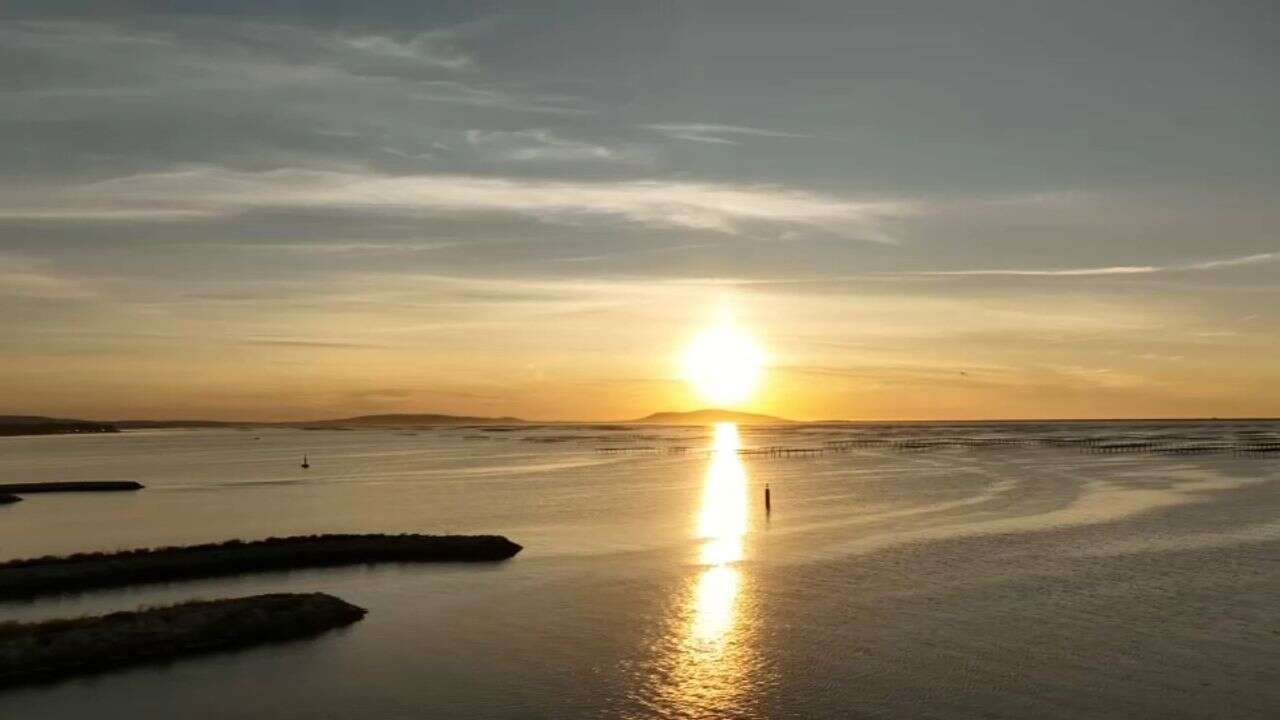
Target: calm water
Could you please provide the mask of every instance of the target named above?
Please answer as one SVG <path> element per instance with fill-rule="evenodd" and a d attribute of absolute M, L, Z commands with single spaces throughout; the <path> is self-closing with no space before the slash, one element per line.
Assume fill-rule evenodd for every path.
<path fill-rule="evenodd" d="M 320 638 L 0 693 L 0 718 L 166 717 L 229 718 L 859 717 L 988 718 L 1275 717 L 1280 706 L 1280 453 L 1230 453 L 1280 436 L 1280 424 L 1220 424 L 1170 426 L 1104 425 L 813 427 L 771 430 L 720 428 L 566 428 L 373 431 L 214 430 L 141 431 L 112 436 L 0 438 L 0 481 L 139 480 L 149 487 L 139 493 L 34 496 L 0 510 L 0 558 L 317 532 L 502 533 L 527 547 L 514 561 L 492 566 L 383 566 L 271 574 L 92 593 L 0 606 L 0 620 L 68 616 L 183 600 L 278 591 L 323 590 L 370 609 L 366 620 Z M 771 447 L 825 449 L 822 453 L 784 457 L 756 451 Z M 774 511 L 765 517 L 763 484 L 773 487 Z M 314 467 L 297 468 L 305 451 Z"/>

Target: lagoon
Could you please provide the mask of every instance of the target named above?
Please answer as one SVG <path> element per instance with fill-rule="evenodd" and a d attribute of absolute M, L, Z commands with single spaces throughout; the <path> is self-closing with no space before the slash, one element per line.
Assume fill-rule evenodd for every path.
<path fill-rule="evenodd" d="M 181 716 L 189 718 L 658 717 L 1267 717 L 1280 703 L 1280 572 L 1280 459 L 1273 453 L 1171 451 L 1179 443 L 1210 447 L 1280 434 L 1280 423 L 1006 424 L 755 427 L 547 427 L 333 431 L 200 429 L 127 431 L 121 434 L 0 438 L 0 482 L 137 480 L 147 488 L 133 493 L 38 495 L 0 509 L 0 559 L 314 533 L 410 532 L 505 535 L 526 548 L 515 559 L 491 566 L 380 565 L 247 575 L 0 603 L 0 619 L 34 620 L 267 592 L 327 592 L 370 611 L 365 621 L 310 641 L 232 652 L 0 693 L 2 717 Z M 1084 437 L 1153 439 L 1163 452 L 1095 452 L 1072 440 Z M 816 452 L 785 457 L 758 449 L 811 447 Z M 773 512 L 763 512 L 764 483 L 773 489 Z"/>

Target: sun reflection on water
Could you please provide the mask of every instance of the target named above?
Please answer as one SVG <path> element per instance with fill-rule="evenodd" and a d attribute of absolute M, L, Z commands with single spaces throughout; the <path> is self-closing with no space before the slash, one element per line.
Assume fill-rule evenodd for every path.
<path fill-rule="evenodd" d="M 697 518 L 697 537 L 703 541 L 698 558 L 704 567 L 690 583 L 685 599 L 678 606 L 678 613 L 668 645 L 671 654 L 659 661 L 667 675 L 655 699 L 671 717 L 717 717 L 741 708 L 752 685 L 749 673 L 756 660 L 751 640 L 753 606 L 743 600 L 744 579 L 737 563 L 743 559 L 743 539 L 748 527 L 748 477 L 738 451 L 741 445 L 736 424 L 717 423 L 711 459 L 705 475 L 703 494 Z"/>
<path fill-rule="evenodd" d="M 735 604 L 738 594 L 740 579 L 737 568 L 719 565 L 707 569 L 699 576 L 694 593 L 693 612 L 690 637 L 701 648 L 713 647 L 733 628 L 735 613 Z"/>
<path fill-rule="evenodd" d="M 739 561 L 742 554 L 742 539 L 747 527 L 747 477 L 745 468 L 738 454 L 741 444 L 736 425 L 728 422 L 715 425 L 715 436 L 711 460 L 707 472 L 698 520 L 698 533 L 700 538 L 706 541 L 701 550 L 701 561 L 708 565 L 722 565 Z"/>

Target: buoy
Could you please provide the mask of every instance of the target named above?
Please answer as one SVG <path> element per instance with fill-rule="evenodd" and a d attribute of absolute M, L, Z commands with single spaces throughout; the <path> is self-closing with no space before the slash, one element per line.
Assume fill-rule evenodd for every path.
<path fill-rule="evenodd" d="M 301 463 L 301 468 L 306 469 L 310 467 L 308 460 L 306 455 L 304 453 L 304 458 L 302 464 Z"/>
<path fill-rule="evenodd" d="M 766 511 L 766 515 L 771 513 L 771 492 L 770 487 L 768 483 L 766 483 L 764 491 L 764 498 Z"/>

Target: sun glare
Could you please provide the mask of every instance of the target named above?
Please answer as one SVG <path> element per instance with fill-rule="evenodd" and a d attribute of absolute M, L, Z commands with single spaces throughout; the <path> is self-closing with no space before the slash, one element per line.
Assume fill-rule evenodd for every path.
<path fill-rule="evenodd" d="M 763 353 L 748 334 L 727 322 L 701 331 L 686 350 L 683 360 L 683 375 L 703 400 L 719 406 L 737 405 L 749 399 L 758 386 L 764 360 Z"/>

